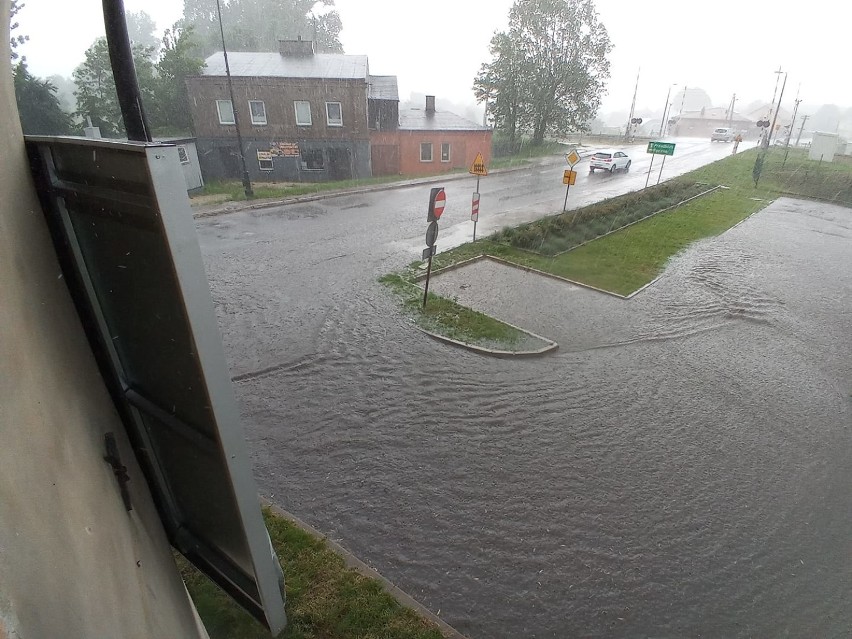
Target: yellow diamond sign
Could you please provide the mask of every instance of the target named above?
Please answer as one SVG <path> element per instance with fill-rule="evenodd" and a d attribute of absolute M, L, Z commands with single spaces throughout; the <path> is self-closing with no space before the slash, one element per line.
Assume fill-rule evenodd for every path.
<path fill-rule="evenodd" d="M 580 161 L 580 157 L 576 150 L 572 150 L 566 155 L 566 159 L 569 165 L 573 167 L 575 165 Z"/>
<path fill-rule="evenodd" d="M 481 176 L 487 176 L 487 170 L 482 153 L 478 153 L 471 167 L 470 168 L 469 173 L 474 175 Z"/>

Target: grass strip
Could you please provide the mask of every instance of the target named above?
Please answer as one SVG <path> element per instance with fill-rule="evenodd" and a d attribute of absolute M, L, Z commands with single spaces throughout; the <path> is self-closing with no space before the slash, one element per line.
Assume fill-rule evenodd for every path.
<path fill-rule="evenodd" d="M 441 639 L 442 634 L 436 627 L 409 609 L 404 607 L 385 591 L 380 583 L 346 567 L 342 558 L 328 547 L 325 541 L 317 538 L 264 508 L 264 516 L 272 541 L 285 573 L 287 626 L 277 639 Z M 178 557 L 180 571 L 211 639 L 269 639 L 270 633 L 207 578 L 182 558 Z"/>
<path fill-rule="evenodd" d="M 413 268 L 403 273 L 393 273 L 381 277 L 379 281 L 393 291 L 398 298 L 404 311 L 421 328 L 455 340 L 487 348 L 498 348 L 512 350 L 512 347 L 523 343 L 529 339 L 528 335 L 494 318 L 459 304 L 453 300 L 429 293 L 426 309 L 422 308 L 423 291 L 415 282 L 418 272 Z"/>

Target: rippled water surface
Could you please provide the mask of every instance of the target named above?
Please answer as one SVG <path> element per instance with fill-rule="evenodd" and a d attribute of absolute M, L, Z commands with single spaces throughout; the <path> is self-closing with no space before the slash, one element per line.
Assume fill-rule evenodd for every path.
<path fill-rule="evenodd" d="M 203 223 L 199 230 L 261 491 L 329 534 L 471 638 L 600 636 L 843 637 L 852 634 L 852 305 L 852 211 L 783 199 L 719 238 L 703 241 L 676 257 L 659 282 L 628 302 L 493 264 L 481 263 L 434 279 L 436 290 L 560 342 L 558 354 L 534 361 L 491 360 L 436 343 L 410 329 L 374 278 L 410 260 L 389 228 L 375 232 L 370 248 L 356 244 L 310 208 L 279 216 L 242 215 Z"/>

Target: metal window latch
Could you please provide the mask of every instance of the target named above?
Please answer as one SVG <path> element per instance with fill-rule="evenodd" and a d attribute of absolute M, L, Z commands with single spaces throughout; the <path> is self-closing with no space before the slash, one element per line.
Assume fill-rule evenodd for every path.
<path fill-rule="evenodd" d="M 107 461 L 112 468 L 120 489 L 121 494 L 126 510 L 131 512 L 132 508 L 129 490 L 127 485 L 130 479 L 126 466 L 122 464 L 116 440 L 114 433 L 110 432 L 104 435 L 106 453 L 103 458 Z"/>

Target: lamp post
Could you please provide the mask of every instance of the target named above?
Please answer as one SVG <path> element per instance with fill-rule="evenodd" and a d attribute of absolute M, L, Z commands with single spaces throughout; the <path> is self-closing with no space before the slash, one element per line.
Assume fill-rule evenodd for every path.
<path fill-rule="evenodd" d="M 228 87 L 230 95 L 238 144 L 238 152 L 241 163 L 242 173 L 242 181 L 246 197 L 251 199 L 254 195 L 246 164 L 239 124 L 237 104 L 235 100 L 226 47 L 221 12 L 220 0 L 216 0 L 217 10 L 223 49 L 223 53 Z"/>
<path fill-rule="evenodd" d="M 784 79 L 779 97 L 778 102 L 770 128 L 767 138 L 766 144 L 767 148 L 770 145 L 774 130 L 777 119 L 778 113 L 780 109 L 780 105 L 782 101 L 787 79 L 787 72 L 784 72 Z M 779 71 L 780 74 L 780 68 Z"/>
<path fill-rule="evenodd" d="M 672 88 L 678 84 L 674 83 L 669 86 L 664 106 L 663 117 L 661 122 L 660 133 L 661 138 L 665 137 L 667 112 L 669 108 L 669 100 Z"/>

